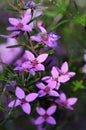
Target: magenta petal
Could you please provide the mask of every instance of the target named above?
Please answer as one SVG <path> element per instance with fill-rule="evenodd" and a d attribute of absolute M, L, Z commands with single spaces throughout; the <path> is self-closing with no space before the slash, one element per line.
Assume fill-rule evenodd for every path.
<path fill-rule="evenodd" d="M 28 23 L 31 19 L 31 15 L 30 15 L 23 17 L 23 19 L 21 21 L 22 24 L 24 25 Z"/>
<path fill-rule="evenodd" d="M 54 104 L 53 106 L 49 107 L 46 112 L 47 112 L 48 115 L 50 115 L 54 114 L 57 108 Z"/>
<path fill-rule="evenodd" d="M 38 125 L 42 124 L 45 120 L 44 119 L 44 118 L 40 116 L 41 117 L 39 117 L 35 120 L 35 124 Z"/>
<path fill-rule="evenodd" d="M 30 38 L 32 41 L 41 42 L 42 40 L 41 36 L 31 36 Z"/>
<path fill-rule="evenodd" d="M 45 69 L 44 65 L 40 64 L 37 64 L 35 68 L 36 68 L 36 71 L 44 71 Z"/>
<path fill-rule="evenodd" d="M 11 101 L 8 105 L 8 107 L 13 108 L 11 107 L 16 107 L 21 104 L 21 101 L 17 99 L 18 100 L 15 100 Z"/>
<path fill-rule="evenodd" d="M 47 83 L 49 83 L 51 81 L 51 77 L 50 76 L 46 76 L 41 79 Z"/>
<path fill-rule="evenodd" d="M 25 94 L 23 90 L 21 88 L 17 87 L 16 90 L 16 96 L 20 99 L 21 99 L 25 98 Z"/>
<path fill-rule="evenodd" d="M 49 116 L 46 121 L 46 122 L 50 124 L 55 125 L 56 123 L 55 119 L 51 116 Z"/>
<path fill-rule="evenodd" d="M 57 81 L 55 89 L 58 90 L 60 87 L 60 83 L 58 82 Z"/>
<path fill-rule="evenodd" d="M 10 35 L 5 35 L 1 34 L 0 36 L 4 38 L 8 38 L 6 39 L 10 38 Z"/>
<path fill-rule="evenodd" d="M 71 79 L 71 77 L 75 76 L 76 73 L 74 72 L 68 72 L 68 75 Z"/>
<path fill-rule="evenodd" d="M 52 79 L 48 84 L 49 87 L 53 89 L 57 86 L 56 85 L 57 82 Z"/>
<path fill-rule="evenodd" d="M 69 79 L 70 81 L 70 77 L 67 75 L 69 74 L 65 75 L 61 75 L 58 79 L 59 82 L 64 83 L 68 81 Z"/>
<path fill-rule="evenodd" d="M 36 110 L 39 115 L 44 115 L 45 114 L 45 110 L 44 109 L 40 107 L 36 107 Z"/>
<path fill-rule="evenodd" d="M 37 61 L 40 63 L 44 62 L 47 58 L 48 56 L 48 54 L 42 54 L 37 57 Z"/>
<path fill-rule="evenodd" d="M 75 98 L 70 98 L 67 100 L 69 106 L 70 105 L 74 105 L 77 101 L 79 99 Z"/>
<path fill-rule="evenodd" d="M 25 55 L 27 59 L 31 61 L 35 60 L 35 58 L 33 54 L 29 51 L 25 51 Z"/>
<path fill-rule="evenodd" d="M 38 97 L 42 97 L 46 95 L 46 91 L 45 93 L 43 90 L 39 90 L 41 91 L 38 91 Z"/>
<path fill-rule="evenodd" d="M 30 114 L 31 110 L 30 104 L 26 103 L 25 102 L 22 106 L 21 104 L 22 109 L 26 114 Z"/>
<path fill-rule="evenodd" d="M 38 82 L 37 84 L 36 82 L 36 86 L 40 89 L 45 89 L 47 87 L 42 83 Z"/>
<path fill-rule="evenodd" d="M 68 71 L 68 63 L 66 62 L 64 62 L 61 67 L 62 74 L 63 73 L 69 72 Z"/>
<path fill-rule="evenodd" d="M 44 27 L 40 26 L 39 28 L 42 34 L 46 34 L 47 32 Z"/>
<path fill-rule="evenodd" d="M 57 67 L 53 67 L 51 71 L 52 77 L 54 78 L 58 78 L 59 73 L 56 68 Z"/>
<path fill-rule="evenodd" d="M 15 18 L 9 18 L 10 25 L 11 24 L 15 26 L 17 26 L 19 24 L 19 20 Z"/>
<path fill-rule="evenodd" d="M 53 96 L 58 97 L 59 95 L 59 93 L 53 90 L 52 89 L 49 93 L 50 96 Z"/>
<path fill-rule="evenodd" d="M 67 100 L 66 97 L 65 93 L 62 92 L 59 97 L 61 98 L 59 99 L 63 102 L 65 102 Z"/>
<path fill-rule="evenodd" d="M 9 30 L 17 30 L 17 28 L 13 26 L 10 26 L 5 29 Z"/>
<path fill-rule="evenodd" d="M 30 93 L 32 94 L 28 94 L 26 97 L 26 101 L 28 102 L 31 102 L 35 100 L 37 98 L 38 94 L 36 93 Z"/>
<path fill-rule="evenodd" d="M 24 31 L 32 32 L 30 31 L 32 31 L 32 27 L 29 25 L 24 25 L 22 29 Z"/>

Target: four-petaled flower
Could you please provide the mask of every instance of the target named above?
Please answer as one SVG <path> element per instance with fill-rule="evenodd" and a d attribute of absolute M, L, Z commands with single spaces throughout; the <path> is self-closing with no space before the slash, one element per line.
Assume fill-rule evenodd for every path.
<path fill-rule="evenodd" d="M 41 107 L 36 107 L 36 110 L 37 112 L 40 116 L 35 120 L 35 124 L 38 125 L 42 124 L 42 123 L 46 122 L 52 125 L 55 125 L 56 123 L 55 119 L 52 117 L 52 114 L 54 114 L 56 110 L 57 107 L 54 105 L 50 107 L 46 110 L 45 110 Z"/>
<path fill-rule="evenodd" d="M 50 94 L 48 95 L 53 96 L 58 97 L 59 95 L 59 93 L 54 90 L 53 91 L 54 87 L 53 85 L 51 86 L 47 85 L 46 87 L 43 83 L 37 83 L 36 86 L 40 89 L 42 90 L 38 91 L 38 95 L 39 93 L 38 97 L 42 97 L 46 95 L 46 94 Z"/>
<path fill-rule="evenodd" d="M 24 52 L 26 53 L 28 61 L 30 62 L 28 62 L 31 66 L 32 64 L 33 69 L 36 71 L 41 71 L 39 70 L 44 71 L 45 69 L 45 68 L 43 64 L 40 64 L 43 62 L 47 59 L 48 55 L 49 54 L 43 53 L 45 54 L 41 54 L 37 57 L 34 56 L 33 53 L 32 53 L 29 51 Z"/>
<path fill-rule="evenodd" d="M 59 99 L 56 99 L 55 102 L 61 106 L 66 107 L 64 108 L 72 110 L 75 109 L 71 106 L 73 105 L 77 102 L 77 98 L 76 97 L 72 97 L 67 99 L 65 93 L 61 92 L 60 96 L 59 94 Z"/>
<path fill-rule="evenodd" d="M 20 31 L 28 31 L 28 32 L 32 31 L 33 28 L 32 25 L 29 25 L 32 23 L 28 24 L 29 23 L 31 19 L 31 15 L 29 15 L 22 18 L 23 19 L 10 18 L 9 19 L 9 23 L 14 26 L 11 26 L 7 27 L 7 30 Z"/>
<path fill-rule="evenodd" d="M 41 79 L 46 82 L 47 84 L 48 82 L 48 85 L 52 87 L 52 86 L 56 89 L 58 90 L 60 86 L 59 77 L 59 73 L 56 67 L 52 67 L 51 74 L 53 76 L 46 76 Z"/>
<path fill-rule="evenodd" d="M 11 101 L 8 105 L 8 107 L 13 108 L 11 107 L 16 107 L 20 105 L 22 108 L 22 109 L 26 114 L 30 114 L 31 110 L 31 107 L 29 103 L 30 102 L 34 101 L 38 96 L 38 94 L 36 93 L 31 93 L 27 95 L 25 95 L 25 93 L 21 88 L 17 87 L 15 93 L 18 99 Z"/>
<path fill-rule="evenodd" d="M 53 32 L 49 34 L 47 34 L 47 32 L 44 27 L 40 26 L 39 27 L 39 28 L 41 32 L 40 31 L 39 35 L 35 36 L 32 36 L 30 37 L 32 41 L 37 41 L 35 42 L 43 43 L 48 46 L 51 47 L 55 47 L 56 45 L 56 41 L 61 37 L 59 36 L 54 34 Z"/>
<path fill-rule="evenodd" d="M 59 82 L 64 83 L 68 81 L 69 80 L 71 80 L 69 79 L 75 75 L 75 72 L 68 72 L 68 63 L 66 62 L 64 62 L 61 67 L 61 69 L 57 68 L 60 74 L 59 78 Z"/>

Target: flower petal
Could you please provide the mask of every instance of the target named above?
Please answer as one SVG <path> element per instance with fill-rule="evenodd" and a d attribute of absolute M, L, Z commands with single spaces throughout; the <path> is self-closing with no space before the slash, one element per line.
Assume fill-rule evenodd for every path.
<path fill-rule="evenodd" d="M 46 87 L 43 83 L 39 82 L 35 84 L 37 85 L 36 86 L 40 89 L 45 89 Z"/>
<path fill-rule="evenodd" d="M 34 53 L 32 53 L 29 51 L 25 51 L 25 55 L 28 60 L 33 61 L 35 58 L 33 54 Z"/>
<path fill-rule="evenodd" d="M 31 19 L 31 15 L 30 15 L 23 17 L 23 19 L 21 21 L 22 24 L 24 25 L 28 23 Z"/>
<path fill-rule="evenodd" d="M 7 30 L 16 30 L 18 29 L 14 26 L 10 26 L 5 29 Z"/>
<path fill-rule="evenodd" d="M 23 99 L 25 97 L 25 93 L 24 92 L 21 88 L 17 87 L 16 89 L 16 93 L 15 91 L 17 97 L 20 99 Z"/>
<path fill-rule="evenodd" d="M 46 95 L 46 91 L 45 93 L 43 90 L 39 90 L 41 91 L 38 91 L 38 97 L 42 97 Z"/>
<path fill-rule="evenodd" d="M 21 104 L 21 101 L 17 99 L 18 100 L 15 100 L 11 101 L 8 105 L 8 107 L 13 108 L 11 107 L 16 107 Z"/>
<path fill-rule="evenodd" d="M 41 36 L 31 36 L 30 38 L 32 41 L 41 42 L 42 40 Z"/>
<path fill-rule="evenodd" d="M 66 97 L 65 93 L 62 92 L 59 97 L 60 97 L 60 100 L 64 102 L 66 101 Z"/>
<path fill-rule="evenodd" d="M 59 76 L 58 81 L 62 83 L 64 83 L 70 80 L 70 76 L 69 78 L 68 74 L 64 75 Z"/>
<path fill-rule="evenodd" d="M 72 97 L 74 98 L 70 98 L 67 100 L 68 104 L 69 105 L 74 105 L 77 101 L 79 99 Z"/>
<path fill-rule="evenodd" d="M 47 58 L 48 56 L 48 54 L 42 54 L 37 57 L 37 61 L 40 63 L 44 62 Z"/>
<path fill-rule="evenodd" d="M 49 107 L 46 112 L 47 112 L 48 115 L 50 115 L 54 114 L 57 108 L 54 104 L 53 106 Z"/>
<path fill-rule="evenodd" d="M 40 64 L 38 64 L 35 66 L 37 72 L 38 71 L 44 71 L 45 69 L 44 65 Z"/>
<path fill-rule="evenodd" d="M 68 72 L 68 75 L 71 79 L 71 77 L 75 76 L 76 73 L 74 72 Z"/>
<path fill-rule="evenodd" d="M 40 117 L 39 117 L 35 120 L 35 124 L 38 125 L 42 124 L 45 120 L 44 119 L 41 115 Z"/>
<path fill-rule="evenodd" d="M 15 18 L 9 18 L 10 25 L 11 24 L 15 26 L 17 26 L 19 24 L 19 20 Z"/>
<path fill-rule="evenodd" d="M 59 73 L 56 68 L 57 67 L 53 67 L 51 71 L 51 73 L 53 77 L 54 78 L 58 78 Z"/>
<path fill-rule="evenodd" d="M 42 78 L 43 81 L 47 83 L 49 83 L 51 81 L 51 77 L 50 76 L 46 76 Z"/>
<path fill-rule="evenodd" d="M 49 87 L 53 89 L 56 87 L 57 82 L 52 79 L 48 84 Z"/>
<path fill-rule="evenodd" d="M 59 93 L 53 90 L 50 90 L 49 95 L 52 96 L 58 97 L 59 95 Z"/>
<path fill-rule="evenodd" d="M 36 107 L 36 110 L 39 115 L 44 115 L 45 114 L 45 110 L 41 107 Z"/>
<path fill-rule="evenodd" d="M 38 96 L 38 94 L 36 93 L 31 93 L 26 96 L 26 100 L 27 102 L 31 102 L 35 100 Z"/>
<path fill-rule="evenodd" d="M 69 72 L 68 71 L 68 63 L 66 62 L 64 62 L 61 67 L 62 74 L 63 73 Z"/>
<path fill-rule="evenodd" d="M 56 123 L 55 119 L 51 116 L 49 116 L 46 120 L 46 122 L 50 124 L 55 125 Z"/>
<path fill-rule="evenodd" d="M 31 110 L 31 108 L 30 104 L 26 103 L 25 102 L 22 106 L 21 104 L 22 109 L 26 114 L 30 114 Z"/>

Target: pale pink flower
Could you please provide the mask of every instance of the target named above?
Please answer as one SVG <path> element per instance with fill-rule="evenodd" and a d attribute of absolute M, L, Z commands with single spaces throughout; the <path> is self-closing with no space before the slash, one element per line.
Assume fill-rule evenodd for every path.
<path fill-rule="evenodd" d="M 73 110 L 73 107 L 72 106 L 76 103 L 78 99 L 76 97 L 72 97 L 67 99 L 65 93 L 62 92 L 59 97 L 59 99 L 56 99 L 55 102 L 61 106 L 66 108 L 67 109 Z"/>
<path fill-rule="evenodd" d="M 31 110 L 31 107 L 29 103 L 35 100 L 38 96 L 38 94 L 36 93 L 31 93 L 27 95 L 24 94 L 26 93 L 22 90 L 24 89 L 22 89 L 18 87 L 17 86 L 15 93 L 17 97 L 17 99 L 12 101 L 8 104 L 8 107 L 13 108 L 11 107 L 16 107 L 20 105 L 22 109 L 26 114 L 30 114 Z"/>
<path fill-rule="evenodd" d="M 56 110 L 57 107 L 54 105 L 50 107 L 46 110 L 45 110 L 41 107 L 36 107 L 36 110 L 37 112 L 40 116 L 35 120 L 35 124 L 38 125 L 43 124 L 41 123 L 47 122 L 48 124 L 55 125 L 56 123 L 55 119 L 52 117 L 52 114 L 54 114 Z"/>

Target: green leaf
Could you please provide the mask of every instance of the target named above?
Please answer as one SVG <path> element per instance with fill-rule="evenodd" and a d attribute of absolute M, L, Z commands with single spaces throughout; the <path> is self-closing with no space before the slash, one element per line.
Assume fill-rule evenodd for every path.
<path fill-rule="evenodd" d="M 14 6 L 18 6 L 18 0 L 14 0 Z"/>
<path fill-rule="evenodd" d="M 14 45 L 10 46 L 5 47 L 7 48 L 12 48 L 21 47 L 23 45 Z"/>
<path fill-rule="evenodd" d="M 71 89 L 75 92 L 79 90 L 80 89 L 84 89 L 83 81 L 82 80 L 78 81 L 77 80 L 71 83 L 73 83 L 73 88 Z"/>

